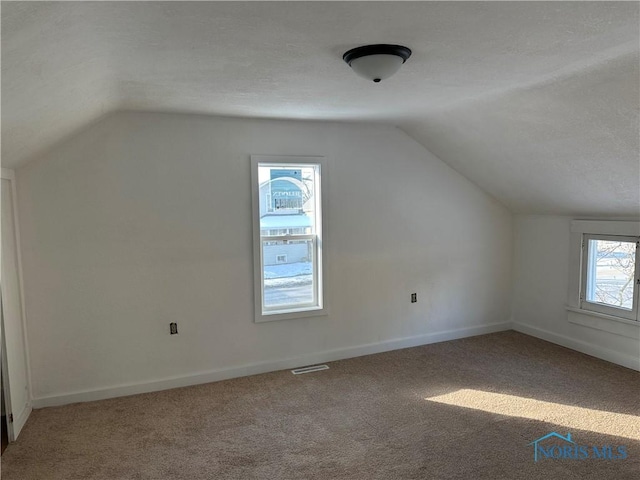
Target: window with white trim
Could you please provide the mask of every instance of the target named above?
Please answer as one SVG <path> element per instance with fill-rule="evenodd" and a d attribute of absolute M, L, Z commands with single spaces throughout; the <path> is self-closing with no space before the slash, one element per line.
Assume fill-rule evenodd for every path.
<path fill-rule="evenodd" d="M 638 320 L 638 307 L 640 292 L 640 262 L 638 262 L 639 253 L 640 237 L 632 236 L 593 234 L 583 234 L 581 266 L 580 299 L 580 308 L 591 311 L 632 320 Z"/>
<path fill-rule="evenodd" d="M 255 322 L 262 322 L 327 314 L 324 283 L 326 255 L 326 246 L 324 240 L 327 231 L 324 219 L 326 208 L 322 193 L 326 180 L 326 171 L 324 157 L 298 157 L 252 156 L 252 181 L 254 260 Z"/>

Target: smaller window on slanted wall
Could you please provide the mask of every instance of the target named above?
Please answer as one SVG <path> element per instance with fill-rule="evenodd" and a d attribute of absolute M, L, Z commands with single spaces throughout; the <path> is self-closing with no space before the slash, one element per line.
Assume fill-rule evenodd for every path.
<path fill-rule="evenodd" d="M 322 192 L 326 187 L 326 169 L 324 157 L 252 156 L 252 184 L 254 259 L 255 321 L 260 322 L 323 315 L 327 313 L 325 278 L 327 252 L 326 237 L 326 201 Z"/>
<path fill-rule="evenodd" d="M 638 306 L 640 291 L 640 261 L 638 263 L 640 238 L 633 236 L 588 234 L 584 234 L 582 244 L 582 273 L 580 295 L 580 305 L 581 309 L 633 320 L 638 320 Z"/>
<path fill-rule="evenodd" d="M 640 238 L 640 222 L 633 220 L 576 220 L 571 221 L 569 257 L 569 285 L 566 309 L 568 322 L 579 327 L 640 340 L 639 302 L 640 298 L 640 251 L 638 245 Z M 628 363 L 637 369 L 637 359 Z"/>

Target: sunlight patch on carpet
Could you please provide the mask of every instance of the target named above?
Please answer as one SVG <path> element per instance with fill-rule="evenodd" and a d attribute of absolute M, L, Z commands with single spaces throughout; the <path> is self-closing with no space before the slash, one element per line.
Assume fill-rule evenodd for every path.
<path fill-rule="evenodd" d="M 597 433 L 627 438 L 636 440 L 640 440 L 640 421 L 638 416 L 573 406 L 504 394 L 470 389 L 461 389 L 454 392 L 427 398 L 425 400 L 443 404 L 479 410 L 491 413 L 546 422 L 566 427 L 590 431 Z"/>

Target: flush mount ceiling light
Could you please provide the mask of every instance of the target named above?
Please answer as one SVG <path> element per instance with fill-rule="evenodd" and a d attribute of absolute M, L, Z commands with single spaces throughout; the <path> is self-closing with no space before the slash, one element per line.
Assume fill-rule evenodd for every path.
<path fill-rule="evenodd" d="M 343 56 L 343 60 L 360 76 L 376 83 L 391 76 L 398 71 L 401 66 L 411 55 L 411 50 L 405 46 L 384 44 L 377 44 L 358 47 L 347 51 Z"/>

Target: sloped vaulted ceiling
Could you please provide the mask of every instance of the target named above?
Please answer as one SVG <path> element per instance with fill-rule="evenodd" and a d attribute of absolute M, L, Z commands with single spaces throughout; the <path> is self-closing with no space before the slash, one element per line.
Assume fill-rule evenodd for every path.
<path fill-rule="evenodd" d="M 516 212 L 633 216 L 640 214 L 639 77 L 640 23 L 638 2 L 246 2 L 2 2 L 2 166 L 18 167 L 104 114 L 118 110 L 151 110 L 273 118 L 384 122 L 396 124 L 432 152 Z M 355 76 L 340 59 L 344 50 L 367 43 L 401 43 L 413 48 L 414 55 L 396 76 L 380 84 L 370 84 Z"/>

